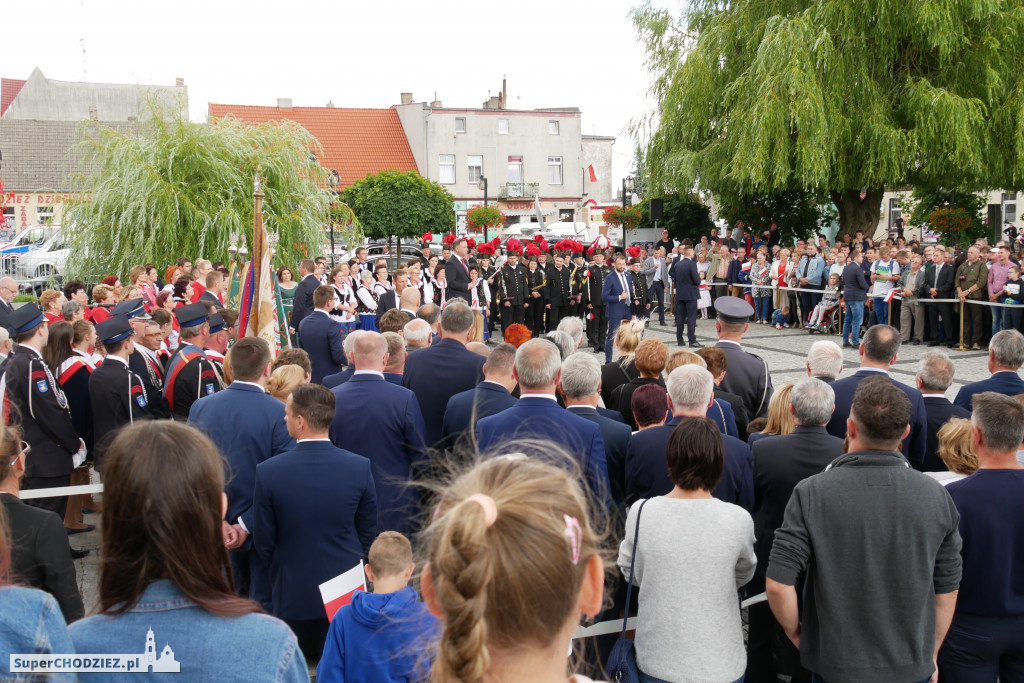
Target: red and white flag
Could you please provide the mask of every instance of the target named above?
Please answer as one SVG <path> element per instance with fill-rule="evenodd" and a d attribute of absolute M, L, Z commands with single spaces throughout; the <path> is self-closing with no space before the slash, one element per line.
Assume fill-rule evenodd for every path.
<path fill-rule="evenodd" d="M 319 585 L 327 616 L 330 622 L 336 613 L 345 605 L 350 603 L 355 593 L 361 590 L 365 592 L 366 588 L 363 563 L 361 560 L 358 565 L 328 581 Z"/>
<path fill-rule="evenodd" d="M 588 166 L 588 169 L 590 182 L 597 182 L 598 178 L 593 164 Z"/>
<path fill-rule="evenodd" d="M 888 293 L 884 299 L 885 303 L 891 303 L 895 299 L 899 298 L 898 295 L 898 290 L 895 288 Z"/>

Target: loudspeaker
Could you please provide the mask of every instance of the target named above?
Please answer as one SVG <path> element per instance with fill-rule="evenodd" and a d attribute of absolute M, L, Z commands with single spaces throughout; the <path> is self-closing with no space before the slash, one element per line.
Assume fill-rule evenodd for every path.
<path fill-rule="evenodd" d="M 663 219 L 663 198 L 657 198 L 649 200 L 649 208 L 650 220 L 656 221 Z"/>
<path fill-rule="evenodd" d="M 1001 204 L 988 204 L 988 223 L 990 230 L 992 230 L 993 238 L 992 245 L 997 244 L 1000 240 L 1005 238 L 1002 231 L 1002 208 Z"/>

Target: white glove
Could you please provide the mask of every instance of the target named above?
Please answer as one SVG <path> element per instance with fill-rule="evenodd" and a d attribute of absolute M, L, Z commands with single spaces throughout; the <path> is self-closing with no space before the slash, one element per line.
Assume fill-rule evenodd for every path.
<path fill-rule="evenodd" d="M 87 449 L 85 445 L 84 441 L 80 440 L 80 450 L 73 455 L 73 467 L 77 468 L 83 464 L 86 458 L 87 454 Z"/>

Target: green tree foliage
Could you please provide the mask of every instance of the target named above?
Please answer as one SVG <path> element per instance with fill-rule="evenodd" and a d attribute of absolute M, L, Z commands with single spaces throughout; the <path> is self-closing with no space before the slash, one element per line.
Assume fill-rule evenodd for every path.
<path fill-rule="evenodd" d="M 750 227 L 755 236 L 767 230 L 773 221 L 779 224 L 780 238 L 781 244 L 794 244 L 797 239 L 808 239 L 816 233 L 820 222 L 825 218 L 822 209 L 822 199 L 809 192 L 803 191 L 790 191 L 759 195 L 754 194 L 741 196 L 722 204 L 718 214 L 725 219 L 730 230 L 738 220 L 743 220 L 746 226 Z"/>
<path fill-rule="evenodd" d="M 365 235 L 372 239 L 389 239 L 393 236 L 398 238 L 417 239 L 425 232 L 440 234 L 453 231 L 455 227 L 455 216 L 452 195 L 440 185 L 421 176 L 415 172 L 384 171 L 378 174 L 372 174 L 354 183 L 342 193 L 342 199 L 354 211 L 360 222 Z"/>
<path fill-rule="evenodd" d="M 663 197 L 663 219 L 658 221 L 657 228 L 662 229 L 667 229 L 671 238 L 678 242 L 688 237 L 696 243 L 700 235 L 709 233 L 714 224 L 711 218 L 710 207 L 703 203 L 697 194 L 688 195 L 670 195 Z M 649 216 L 649 204 L 645 201 L 640 207 L 643 217 L 638 227 L 642 229 L 655 227 L 654 223 Z"/>
<path fill-rule="evenodd" d="M 805 190 L 828 194 L 837 207 L 841 229 L 875 232 L 884 188 L 914 184 L 954 187 L 1020 187 L 1024 178 L 1024 16 L 1020 3 L 995 0 L 920 0 L 894 3 L 887 0 L 796 0 L 725 3 L 714 0 L 691 0 L 680 17 L 646 3 L 632 14 L 652 70 L 654 111 L 635 125 L 644 141 L 647 172 L 655 193 L 697 186 L 719 194 L 743 195 Z"/>
<path fill-rule="evenodd" d="M 265 198 L 264 223 L 269 233 L 278 234 L 277 258 L 291 264 L 308 252 L 321 253 L 330 196 L 324 191 L 326 175 L 315 159 L 319 144 L 304 128 L 291 122 L 249 125 L 230 118 L 200 125 L 165 113 L 140 124 L 137 133 L 126 133 L 95 122 L 85 122 L 77 152 L 83 171 L 70 178 L 77 193 L 64 214 L 75 227 L 69 273 L 80 275 L 118 273 L 125 277 L 132 266 L 149 262 L 162 266 L 183 256 L 226 261 L 232 233 L 251 249 L 254 205 L 253 180 L 259 168 Z"/>

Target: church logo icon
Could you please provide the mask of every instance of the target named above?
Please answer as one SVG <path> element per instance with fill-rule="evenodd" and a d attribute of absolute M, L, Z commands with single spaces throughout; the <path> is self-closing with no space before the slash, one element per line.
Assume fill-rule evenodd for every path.
<path fill-rule="evenodd" d="M 180 672 L 181 663 L 175 660 L 173 651 L 167 643 L 157 658 L 156 653 L 156 644 L 153 630 L 150 628 L 147 633 L 145 653 L 142 660 L 142 669 L 149 672 Z"/>

